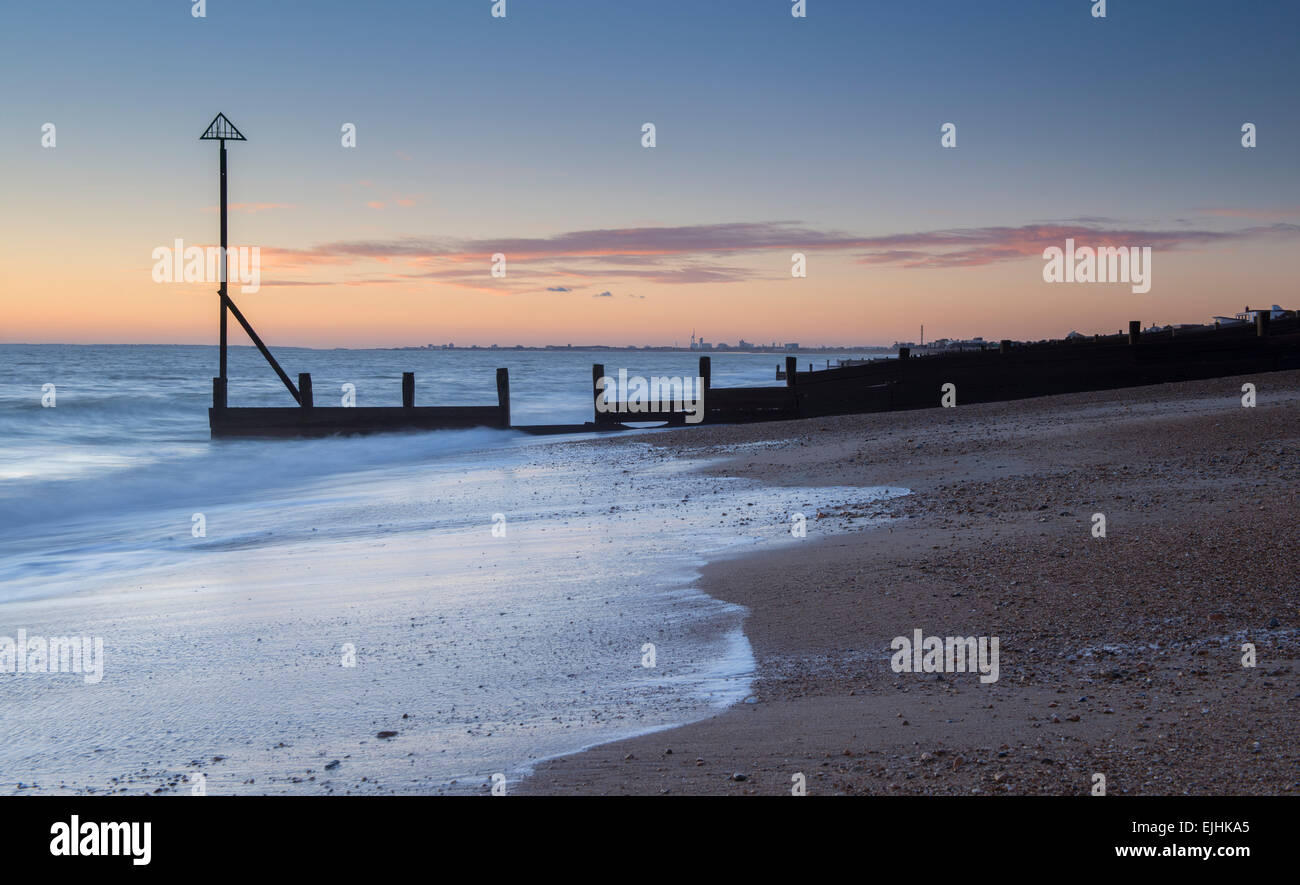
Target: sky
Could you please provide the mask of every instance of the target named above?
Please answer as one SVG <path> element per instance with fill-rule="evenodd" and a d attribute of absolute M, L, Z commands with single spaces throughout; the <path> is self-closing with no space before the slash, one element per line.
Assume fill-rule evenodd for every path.
<path fill-rule="evenodd" d="M 218 145 L 198 137 L 220 111 L 249 139 L 228 144 L 231 245 L 259 248 L 261 288 L 230 294 L 269 344 L 312 346 L 686 344 L 694 332 L 710 341 L 850 345 L 943 337 L 1036 338 L 1121 330 L 1130 321 L 1185 324 L 1267 303 L 1300 308 L 1292 267 L 1300 240 L 1300 62 L 1294 49 L 1300 6 L 1286 1 L 1108 0 L 1104 19 L 1093 16 L 1094 0 L 806 0 L 806 17 L 791 16 L 794 0 L 506 0 L 504 18 L 492 16 L 494 0 L 275 3 L 208 0 L 197 18 L 192 0 L 6 4 L 0 36 L 0 342 L 210 343 L 216 340 L 216 283 L 155 281 L 155 248 L 218 243 Z M 1046 283 L 1043 249 L 1081 245 L 1152 247 L 1150 292 L 1121 283 Z M 956 147 L 940 142 L 944 123 L 956 125 Z M 792 276 L 793 253 L 805 255 L 806 276 Z M 1242 147 L 1245 122 L 1255 124 L 1256 146 Z M 643 146 L 643 124 L 655 124 L 655 146 Z M 343 146 L 343 125 L 355 125 L 355 147 Z M 496 253 L 505 255 L 505 277 L 491 275 Z"/>

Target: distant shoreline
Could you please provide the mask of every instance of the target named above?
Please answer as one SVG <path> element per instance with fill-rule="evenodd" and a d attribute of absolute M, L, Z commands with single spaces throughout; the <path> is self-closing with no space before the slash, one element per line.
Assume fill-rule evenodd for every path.
<path fill-rule="evenodd" d="M 290 349 L 320 351 L 365 351 L 490 352 L 663 352 L 705 355 L 728 354 L 746 355 L 763 354 L 781 355 L 790 354 L 842 354 L 855 353 L 896 354 L 897 348 L 880 345 L 809 347 L 786 349 L 780 347 L 707 349 L 703 350 L 672 346 L 556 345 L 528 346 L 524 345 L 494 346 L 473 345 L 467 346 L 378 346 L 370 347 L 316 346 L 279 344 L 271 346 L 274 351 Z M 0 342 L 0 347 L 218 347 L 216 342 L 186 343 L 80 343 L 55 342 Z M 231 342 L 229 348 L 255 349 L 255 345 Z"/>

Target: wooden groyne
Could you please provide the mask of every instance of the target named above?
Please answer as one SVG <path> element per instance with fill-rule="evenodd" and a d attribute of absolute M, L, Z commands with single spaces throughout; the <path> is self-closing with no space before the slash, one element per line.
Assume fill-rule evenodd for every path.
<path fill-rule="evenodd" d="M 1128 334 L 1020 345 L 1005 340 L 987 350 L 913 356 L 904 348 L 897 357 L 820 370 L 798 371 L 796 356 L 786 357 L 785 386 L 727 388 L 712 386 L 711 357 L 700 357 L 698 403 L 602 401 L 605 366 L 597 363 L 592 368 L 593 421 L 582 424 L 512 425 L 508 369 L 497 368 L 497 404 L 481 406 L 415 406 L 415 374 L 404 373 L 401 407 L 321 407 L 314 404 L 310 374 L 301 374 L 294 393 L 300 404 L 295 408 L 227 408 L 221 378 L 213 378 L 212 436 L 304 436 L 481 427 L 516 430 L 539 435 L 633 430 L 635 425 L 683 426 L 780 420 L 940 406 L 945 385 L 952 384 L 957 404 L 980 403 L 1300 368 L 1300 319 L 1271 320 L 1263 315 L 1252 325 L 1142 333 L 1138 321 L 1131 322 Z"/>
<path fill-rule="evenodd" d="M 931 407 L 940 406 L 943 384 L 954 384 L 957 403 L 992 402 L 1093 390 L 1100 390 L 1300 368 L 1300 319 L 1271 320 L 1264 314 L 1252 325 L 1142 333 L 1138 321 L 1130 322 L 1128 334 L 1020 345 L 1005 340 L 985 350 L 912 357 L 907 349 L 900 350 L 898 359 L 876 360 L 863 365 L 808 372 L 797 372 L 793 359 L 787 360 L 787 385 L 794 389 L 799 417 Z"/>
<path fill-rule="evenodd" d="M 912 357 L 905 347 L 896 359 L 872 360 L 820 370 L 799 371 L 796 356 L 786 357 L 783 387 L 721 388 L 711 386 L 709 357 L 700 357 L 700 376 L 705 382 L 700 424 L 736 423 L 940 407 L 945 385 L 952 384 L 955 403 L 993 402 L 1093 390 L 1100 390 L 1300 368 L 1300 319 L 1271 320 L 1264 313 L 1252 324 L 1143 333 L 1137 321 L 1130 322 L 1128 334 L 1020 345 L 1005 340 L 987 349 Z M 689 426 L 686 410 L 674 403 L 638 404 L 639 414 L 633 414 L 632 404 L 616 403 L 595 410 L 596 426 L 617 422 L 660 422 L 670 426 Z M 593 382 L 604 375 L 604 366 L 593 366 Z M 597 384 L 593 395 L 602 395 Z"/>
<path fill-rule="evenodd" d="M 229 407 L 224 404 L 224 389 L 219 378 L 213 378 L 214 400 L 209 412 L 211 434 L 215 437 L 301 437 L 382 432 L 487 427 L 505 429 L 510 427 L 510 402 L 508 369 L 498 368 L 496 377 L 498 401 L 494 406 L 415 406 L 415 373 L 403 373 L 401 407 L 321 407 L 315 405 L 310 373 L 299 374 L 299 407 Z"/>

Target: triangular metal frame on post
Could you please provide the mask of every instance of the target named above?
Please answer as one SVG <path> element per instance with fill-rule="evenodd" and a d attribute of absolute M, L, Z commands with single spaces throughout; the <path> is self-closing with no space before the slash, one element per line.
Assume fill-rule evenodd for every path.
<path fill-rule="evenodd" d="M 223 113 L 218 113 L 199 140 L 247 140 Z"/>

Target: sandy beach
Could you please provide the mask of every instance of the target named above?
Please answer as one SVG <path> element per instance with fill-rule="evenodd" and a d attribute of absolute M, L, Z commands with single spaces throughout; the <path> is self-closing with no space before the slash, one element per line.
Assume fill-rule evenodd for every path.
<path fill-rule="evenodd" d="M 708 471 L 792 486 L 906 486 L 913 493 L 863 512 L 809 514 L 807 539 L 781 549 L 709 563 L 698 586 L 714 597 L 749 609 L 744 625 L 758 665 L 752 698 L 697 723 L 599 747 L 542 764 L 515 792 L 542 794 L 788 794 L 801 774 L 809 794 L 1089 794 L 1102 773 L 1107 794 L 1285 794 L 1300 791 L 1295 719 L 1300 711 L 1297 491 L 1300 487 L 1300 372 L 1284 372 L 991 404 L 664 433 L 647 438 L 667 456 L 717 457 L 739 443 L 768 443 L 713 462 Z M 986 635 L 1000 637 L 1000 678 L 987 685 L 972 673 L 895 673 L 890 665 L 890 640 L 916 630 L 939 636 Z M 847 516 L 855 523 L 883 513 L 895 518 L 886 526 L 830 535 L 818 523 Z M 1258 406 L 1243 408 L 1240 390 L 1247 381 L 1258 387 Z M 1256 647 L 1256 667 L 1242 665 L 1245 642 Z M 1095 513 L 1106 517 L 1106 537 L 1093 537 Z"/>

